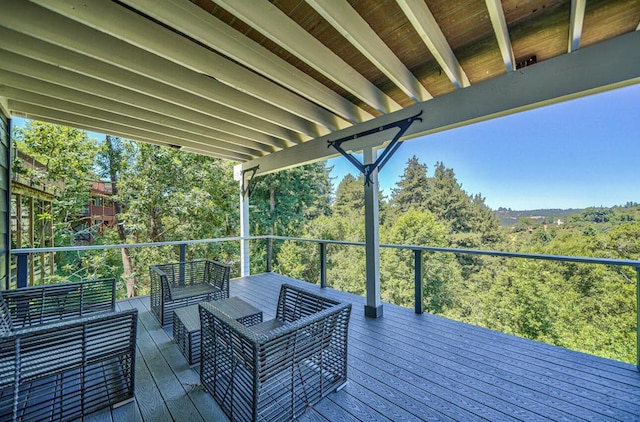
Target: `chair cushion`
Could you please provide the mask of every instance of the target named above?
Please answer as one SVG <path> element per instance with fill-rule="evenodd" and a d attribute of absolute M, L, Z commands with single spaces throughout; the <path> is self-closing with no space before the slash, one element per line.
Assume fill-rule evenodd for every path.
<path fill-rule="evenodd" d="M 273 330 L 281 327 L 285 325 L 282 321 L 275 319 L 270 320 L 266 321 L 247 327 L 251 331 L 258 335 L 266 334 Z"/>
<path fill-rule="evenodd" d="M 204 283 L 206 284 L 201 284 L 173 287 L 171 289 L 171 293 L 173 301 L 174 300 L 185 298 L 193 296 L 205 295 L 211 293 L 215 293 L 221 291 L 217 287 Z"/>

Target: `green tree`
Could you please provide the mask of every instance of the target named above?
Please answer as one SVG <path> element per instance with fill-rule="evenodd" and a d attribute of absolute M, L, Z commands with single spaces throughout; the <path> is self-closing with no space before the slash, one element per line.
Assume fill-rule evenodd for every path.
<path fill-rule="evenodd" d="M 328 215 L 331 211 L 329 204 L 332 186 L 326 162 L 318 162 L 258 177 L 255 181 L 255 188 L 250 199 L 251 209 L 250 225 L 252 234 L 266 234 L 298 237 L 306 220 Z M 253 242 L 251 251 L 255 264 L 259 268 L 266 268 L 266 255 L 261 253 L 262 246 L 257 242 Z M 273 254 L 277 260 L 286 259 L 278 253 L 282 244 L 276 243 L 273 251 L 266 250 L 266 254 Z M 294 265 L 285 263 L 282 265 Z"/>
<path fill-rule="evenodd" d="M 420 210 L 426 210 L 429 193 L 429 181 L 427 175 L 427 166 L 419 161 L 415 155 L 408 160 L 404 171 L 392 192 L 390 202 L 391 208 L 400 212 L 405 212 L 412 208 Z"/>
<path fill-rule="evenodd" d="M 64 186 L 61 196 L 55 201 L 53 220 L 56 232 L 61 234 L 72 233 L 72 224 L 88 202 L 89 196 L 89 181 L 93 179 L 93 170 L 94 158 L 98 148 L 95 140 L 89 139 L 84 131 L 59 125 L 38 121 L 28 121 L 24 127 L 16 129 L 13 135 L 17 142 L 18 149 L 35 158 L 46 166 L 47 178 L 64 180 Z"/>
<path fill-rule="evenodd" d="M 142 243 L 232 236 L 238 233 L 237 183 L 233 181 L 231 164 L 212 158 L 148 144 L 135 144 L 134 154 L 127 169 L 122 172 L 120 182 L 120 199 L 124 209 L 122 219 L 131 243 Z M 149 264 L 177 259 L 177 247 L 133 249 L 131 255 L 136 283 L 136 293 L 146 293 L 148 289 L 147 278 Z M 207 254 L 221 260 L 238 260 L 232 245 L 216 245 L 215 247 L 199 246 L 189 246 L 187 258 Z"/>
<path fill-rule="evenodd" d="M 110 182 L 112 188 L 114 208 L 116 221 L 116 230 L 119 242 L 123 244 L 127 244 L 127 238 L 125 224 L 122 218 L 124 211 L 124 207 L 120 195 L 120 179 L 127 166 L 131 161 L 133 152 L 135 151 L 134 144 L 130 141 L 107 135 L 104 141 L 100 146 L 99 152 L 96 158 L 99 174 Z M 133 275 L 133 270 L 129 248 L 121 248 L 121 254 L 123 270 L 123 276 L 126 287 L 127 297 L 133 297 L 135 294 L 135 281 Z"/>
<path fill-rule="evenodd" d="M 362 175 L 357 178 L 349 173 L 340 182 L 336 190 L 336 195 L 333 207 L 333 214 L 340 216 L 350 216 L 354 214 L 363 214 L 364 206 L 364 189 L 363 191 L 364 178 Z"/>
<path fill-rule="evenodd" d="M 423 252 L 423 288 L 424 306 L 426 311 L 436 313 L 442 313 L 453 304 L 454 294 L 462 280 L 459 266 L 452 254 Z M 431 212 L 411 209 L 396 220 L 391 227 L 386 241 L 393 244 L 405 244 L 423 246 L 446 246 L 447 227 L 438 221 Z M 404 306 L 413 306 L 414 255 L 411 251 L 396 249 L 384 249 L 381 254 L 382 265 L 381 272 L 383 276 L 383 299 Z"/>

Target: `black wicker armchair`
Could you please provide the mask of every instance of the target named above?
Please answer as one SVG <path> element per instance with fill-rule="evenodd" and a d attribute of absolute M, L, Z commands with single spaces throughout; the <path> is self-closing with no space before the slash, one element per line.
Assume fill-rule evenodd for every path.
<path fill-rule="evenodd" d="M 275 319 L 247 327 L 232 319 L 215 307 L 215 303 L 200 304 L 201 326 L 201 384 L 211 394 L 232 421 L 264 421 L 291 420 L 302 414 L 308 408 L 330 393 L 341 388 L 347 382 L 347 338 L 351 304 L 343 304 L 286 284 L 281 289 Z"/>
<path fill-rule="evenodd" d="M 162 326 L 172 323 L 173 319 L 173 311 L 177 308 L 199 303 L 200 302 L 217 300 L 229 297 L 229 286 L 230 266 L 211 260 L 192 261 L 154 265 L 150 266 L 151 296 L 150 294 L 151 310 Z"/>
<path fill-rule="evenodd" d="M 137 310 L 115 312 L 115 279 L 108 279 L 24 288 L 0 292 L 0 421 L 51 421 L 76 419 L 94 411 L 124 402 L 134 397 L 136 331 L 137 327 Z"/>

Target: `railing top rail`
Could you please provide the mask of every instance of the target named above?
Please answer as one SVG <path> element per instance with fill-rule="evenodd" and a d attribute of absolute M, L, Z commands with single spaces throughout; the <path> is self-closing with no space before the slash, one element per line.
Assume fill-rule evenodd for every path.
<path fill-rule="evenodd" d="M 32 248 L 12 249 L 11 254 L 16 255 L 20 255 L 40 253 L 74 251 L 85 251 L 90 250 L 113 249 L 147 247 L 170 246 L 174 245 L 210 243 L 216 243 L 230 241 L 237 241 L 241 240 L 241 237 L 229 237 L 225 238 L 218 238 L 191 240 L 156 242 L 146 243 L 124 244 L 94 245 L 61 247 L 39 248 Z"/>
<path fill-rule="evenodd" d="M 544 260 L 622 266 L 629 266 L 640 268 L 640 260 L 633 260 L 585 257 L 554 255 L 522 253 L 489 250 L 465 249 L 412 245 L 383 244 L 379 245 L 384 248 L 403 249 L 418 251 L 438 252 L 518 258 Z M 214 243 L 232 241 L 241 241 L 243 237 L 228 237 L 224 238 L 218 238 L 147 243 L 104 245 L 71 246 L 67 247 L 13 249 L 10 253 L 17 255 L 54 252 L 75 251 L 128 248 L 165 246 L 189 244 Z M 306 238 L 265 235 L 247 237 L 246 240 L 258 240 L 263 239 L 284 240 L 352 246 L 364 246 L 365 242 L 359 242 Z"/>
<path fill-rule="evenodd" d="M 461 254 L 468 254 L 518 258 L 545 260 L 582 263 L 640 267 L 640 260 L 632 260 L 603 258 L 585 257 L 554 255 L 522 253 L 487 250 L 437 247 L 414 245 L 380 244 L 380 247 L 388 248 L 416 250 L 435 252 L 443 252 Z M 357 242 L 341 241 L 307 238 L 295 238 L 280 236 L 256 236 L 253 238 L 261 238 L 265 239 L 302 241 L 317 243 L 357 246 L 364 246 L 365 242 Z"/>

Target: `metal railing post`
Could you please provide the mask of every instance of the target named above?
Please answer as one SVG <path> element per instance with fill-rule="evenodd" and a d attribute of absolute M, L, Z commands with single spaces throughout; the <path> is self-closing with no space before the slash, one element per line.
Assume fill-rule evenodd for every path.
<path fill-rule="evenodd" d="M 414 263 L 415 275 L 414 279 L 415 287 L 415 314 L 423 314 L 423 293 L 422 270 L 422 250 L 414 250 Z"/>
<path fill-rule="evenodd" d="M 271 237 L 267 238 L 267 260 L 266 264 L 267 266 L 266 271 L 268 272 L 272 272 L 273 260 L 273 240 Z"/>
<path fill-rule="evenodd" d="M 319 242 L 320 276 L 320 288 L 327 288 L 327 263 L 326 248 L 327 244 L 323 242 Z"/>
<path fill-rule="evenodd" d="M 28 283 L 28 268 L 29 254 L 23 253 L 17 255 L 17 288 L 27 287 Z"/>
<path fill-rule="evenodd" d="M 180 264 L 179 269 L 179 285 L 183 286 L 184 284 L 185 286 L 185 273 L 186 251 L 186 243 L 181 243 L 179 246 L 179 260 Z"/>

